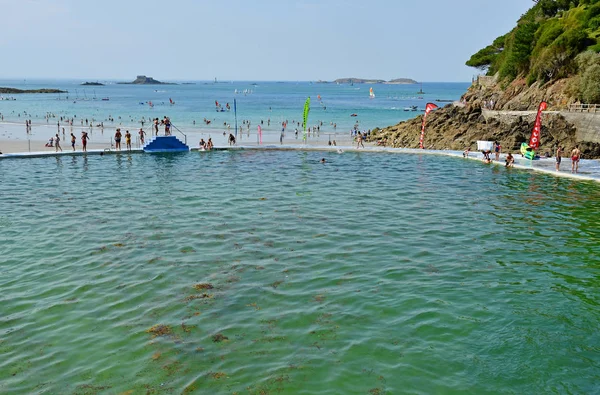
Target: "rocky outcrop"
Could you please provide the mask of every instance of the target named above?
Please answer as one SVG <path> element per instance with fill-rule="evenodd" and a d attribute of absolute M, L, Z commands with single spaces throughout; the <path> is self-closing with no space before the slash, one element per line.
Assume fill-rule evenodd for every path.
<path fill-rule="evenodd" d="M 578 143 L 584 158 L 600 158 L 600 143 L 591 141 L 578 141 L 576 127 L 565 119 L 559 110 L 563 110 L 573 101 L 568 94 L 569 80 L 560 80 L 553 84 L 545 86 L 532 85 L 528 86 L 521 80 L 515 81 L 506 87 L 502 87 L 492 79 L 475 82 L 462 97 L 460 103 L 454 103 L 438 109 L 428 114 L 424 147 L 430 149 L 440 149 L 463 150 L 469 147 L 476 151 L 476 140 L 500 141 L 504 152 L 518 152 L 521 143 L 528 142 L 534 125 L 534 116 L 520 116 L 513 113 L 511 117 L 501 118 L 502 114 L 511 111 L 536 111 L 540 101 L 545 100 L 549 103 L 548 112 L 544 113 L 541 134 L 541 144 L 538 152 L 543 155 L 547 152 L 552 154 L 557 143 L 569 150 Z M 415 118 L 384 129 L 376 129 L 371 133 L 370 141 L 388 146 L 399 147 L 418 148 L 423 114 Z M 494 111 L 486 111 L 485 117 L 482 109 L 493 105 Z"/>
<path fill-rule="evenodd" d="M 151 77 L 147 77 L 143 75 L 139 75 L 134 81 L 130 82 L 121 82 L 118 84 L 138 84 L 143 85 L 141 84 L 152 85 L 174 85 L 171 83 L 167 83 L 156 80 Z"/>
<path fill-rule="evenodd" d="M 67 93 L 67 91 L 63 91 L 58 89 L 45 89 L 27 90 L 23 90 L 14 88 L 0 87 L 0 94 L 20 94 L 39 93 L 43 94 L 48 93 Z"/>

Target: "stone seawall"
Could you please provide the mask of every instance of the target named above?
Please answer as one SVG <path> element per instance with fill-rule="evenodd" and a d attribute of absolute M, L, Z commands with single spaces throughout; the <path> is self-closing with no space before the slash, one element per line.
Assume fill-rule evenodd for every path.
<path fill-rule="evenodd" d="M 559 115 L 565 118 L 566 121 L 572 124 L 576 127 L 576 139 L 579 141 L 584 141 L 596 143 L 600 143 L 600 113 L 571 112 L 567 111 L 545 111 L 543 114 L 544 118 L 555 117 Z M 520 118 L 523 120 L 531 123 L 535 121 L 537 111 L 506 111 L 482 110 L 482 114 L 486 121 L 497 120 L 503 125 L 507 126 Z"/>

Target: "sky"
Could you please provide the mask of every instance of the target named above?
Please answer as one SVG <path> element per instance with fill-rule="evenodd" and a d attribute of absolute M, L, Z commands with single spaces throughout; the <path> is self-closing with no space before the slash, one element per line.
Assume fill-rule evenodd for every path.
<path fill-rule="evenodd" d="M 297 81 L 331 80 L 347 77 L 382 79 L 409 78 L 419 81 L 467 82 L 479 71 L 464 65 L 470 56 L 513 28 L 519 17 L 533 5 L 533 1 L 513 0 L 411 0 L 211 0 L 0 0 L 2 22 L 0 79 L 23 78 L 61 78 L 89 80 L 132 80 L 143 74 L 162 81 L 202 80 Z"/>

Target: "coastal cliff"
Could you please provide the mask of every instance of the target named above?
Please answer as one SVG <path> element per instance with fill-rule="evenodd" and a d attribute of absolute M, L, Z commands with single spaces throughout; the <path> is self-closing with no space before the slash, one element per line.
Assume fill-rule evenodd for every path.
<path fill-rule="evenodd" d="M 564 146 L 568 151 L 578 143 L 584 158 L 600 158 L 600 141 L 581 134 L 567 110 L 569 104 L 573 104 L 575 99 L 568 95 L 569 80 L 563 80 L 541 86 L 536 83 L 529 87 L 520 79 L 504 87 L 493 79 L 481 79 L 472 85 L 462 97 L 460 101 L 435 110 L 427 115 L 426 132 L 423 146 L 428 149 L 440 149 L 463 150 L 469 147 L 475 151 L 477 140 L 499 141 L 505 152 L 518 152 L 521 143 L 528 142 L 534 125 L 537 108 L 541 100 L 546 100 L 549 104 L 548 110 L 543 113 L 540 154 L 553 153 L 556 145 Z M 369 141 L 388 146 L 399 147 L 418 148 L 423 115 L 387 128 L 373 130 Z M 583 113 L 574 113 L 573 116 L 597 117 L 600 123 L 600 106 L 597 114 Z"/>
<path fill-rule="evenodd" d="M 543 116 L 539 154 L 553 153 L 556 145 L 564 146 L 568 150 L 579 144 L 583 158 L 600 158 L 600 53 L 600 1 L 575 0 L 568 2 L 540 0 L 520 18 L 515 28 L 472 56 L 465 64 L 487 72 L 475 80 L 459 101 L 428 113 L 424 147 L 432 149 L 464 150 L 468 147 L 475 149 L 477 140 L 499 141 L 505 151 L 517 152 L 521 143 L 529 141 L 539 103 L 546 100 L 548 107 Z M 375 129 L 370 136 L 371 141 L 395 147 L 418 148 L 423 114 L 416 118 L 382 129 Z"/>

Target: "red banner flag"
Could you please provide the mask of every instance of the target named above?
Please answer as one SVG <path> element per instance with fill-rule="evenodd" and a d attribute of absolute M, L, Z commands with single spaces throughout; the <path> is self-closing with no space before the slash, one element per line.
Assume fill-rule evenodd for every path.
<path fill-rule="evenodd" d="M 542 101 L 539 105 L 535 122 L 533 130 L 530 138 L 529 145 L 532 149 L 537 150 L 540 144 L 541 122 L 542 121 L 541 116 L 542 111 L 546 110 L 547 106 L 546 102 Z"/>
<path fill-rule="evenodd" d="M 425 126 L 427 114 L 438 107 L 438 106 L 432 103 L 428 103 L 426 104 L 425 113 L 422 122 L 422 127 L 420 139 L 420 148 L 423 149 L 424 147 L 423 143 L 425 131 Z"/>

